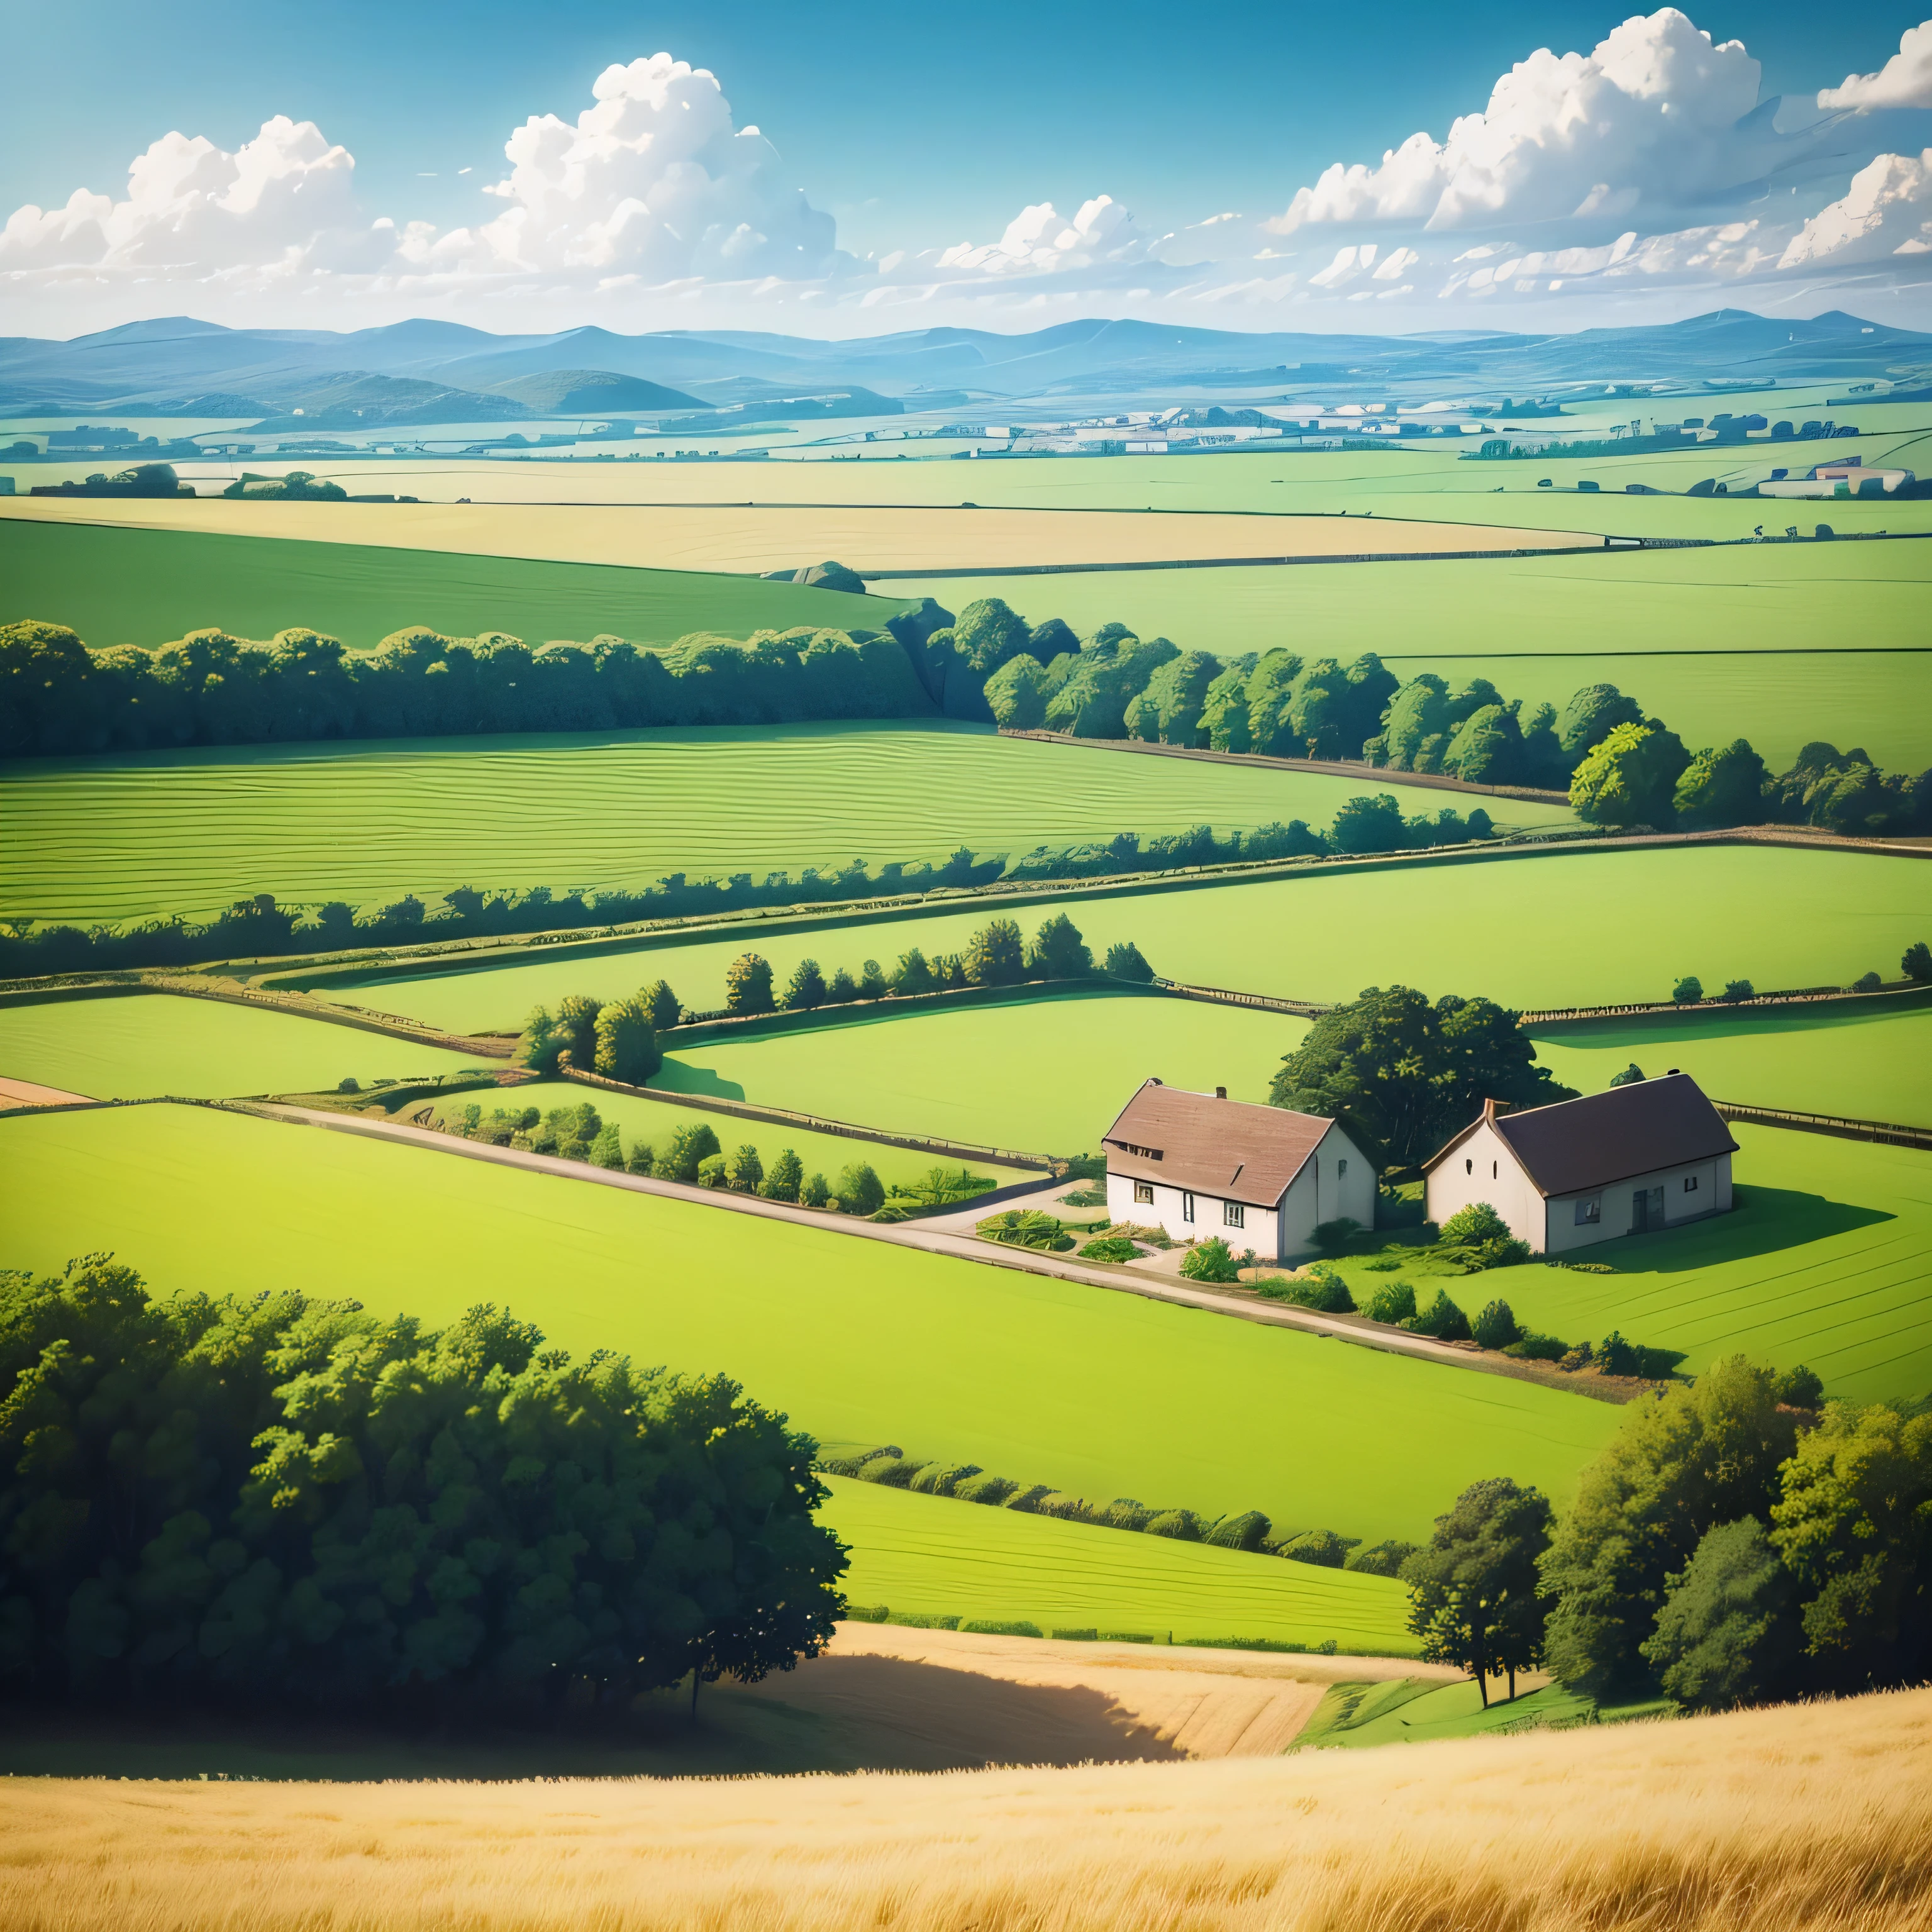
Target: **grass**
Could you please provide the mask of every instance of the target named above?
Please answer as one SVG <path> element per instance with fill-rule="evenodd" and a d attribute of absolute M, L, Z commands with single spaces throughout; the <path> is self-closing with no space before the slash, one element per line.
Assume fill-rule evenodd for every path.
<path fill-rule="evenodd" d="M 1205 820 L 1225 831 L 1299 817 L 1321 826 L 1364 786 L 1357 779 L 1128 755 L 1000 738 L 988 729 L 939 724 L 740 728 L 184 751 L 0 765 L 10 822 L 0 858 L 0 916 L 90 924 L 173 915 L 202 918 L 262 890 L 291 903 L 388 904 L 412 891 L 431 904 L 451 888 L 640 889 L 680 871 L 695 878 L 898 861 L 941 860 L 962 842 L 983 854 L 1181 830 Z M 1486 802 L 1506 825 L 1572 823 L 1568 808 L 1396 786 L 1412 812 Z"/>
<path fill-rule="evenodd" d="M 1332 1640 L 1346 1650 L 1398 1657 L 1414 1654 L 1418 1641 L 1406 1628 L 1407 1592 L 1392 1580 L 910 1493 L 834 1477 L 824 1517 L 854 1549 L 853 1567 L 843 1586 L 850 1601 L 904 1612 L 1034 1622 L 1041 1628 L 1093 1628 L 1186 1639 L 1235 1636 L 1309 1646 Z"/>
<path fill-rule="evenodd" d="M 1875 963 L 1886 971 L 1929 928 L 1923 868 L 1904 859 L 1861 854 L 1764 848 L 1690 848 L 1588 853 L 1288 878 L 1256 884 L 1088 896 L 1065 907 L 1095 951 L 1131 939 L 1158 973 L 1186 982 L 1320 1001 L 1347 1000 L 1370 985 L 1412 984 L 1430 994 L 1478 992 L 1525 1010 L 1662 1000 L 1682 974 L 1695 972 L 1708 987 L 1748 976 L 1761 989 L 1850 982 Z M 749 946 L 770 959 L 782 986 L 802 956 L 854 967 L 867 956 L 888 964 L 914 944 L 932 953 L 958 951 L 991 913 L 984 908 L 787 934 L 757 932 L 622 952 L 434 975 L 363 976 L 343 997 L 464 1032 L 518 1027 L 532 1006 L 578 990 L 610 998 L 664 976 L 694 1010 L 722 1005 L 725 965 Z M 1029 932 L 1057 908 L 1049 904 L 1016 913 Z"/>
<path fill-rule="evenodd" d="M 478 1063 L 458 1053 L 392 1039 L 292 1015 L 183 997 L 141 995 L 0 1007 L 0 1073 L 96 1098 L 224 1097 L 334 1088 L 342 1078 L 410 1077 L 454 1072 Z"/>
<path fill-rule="evenodd" d="M 1674 1067 L 1689 1074 L 1712 1096 L 1758 1106 L 1932 1126 L 1932 999 L 1903 1010 L 1715 1008 L 1652 1020 L 1586 1022 L 1534 1030 L 1538 1056 L 1562 1082 L 1586 1093 L 1599 1091 L 1633 1061 L 1653 1076 Z"/>
<path fill-rule="evenodd" d="M 652 1083 L 684 1093 L 709 1094 L 817 1112 L 872 1126 L 1061 1155 L 1096 1150 L 1102 1132 L 1145 1076 L 1205 1092 L 1225 1084 L 1236 1100 L 1264 1100 L 1276 1064 L 1306 1034 L 1307 1023 L 1286 1016 L 1200 1003 L 1097 993 L 952 1010 L 913 1010 L 745 1040 L 698 1042 L 672 1052 Z"/>
<path fill-rule="evenodd" d="M 8 1266 L 56 1268 L 71 1254 L 112 1249 L 161 1289 L 249 1292 L 272 1285 L 408 1310 L 437 1323 L 483 1300 L 510 1306 L 573 1352 L 604 1346 L 687 1370 L 725 1370 L 824 1442 L 899 1444 L 1088 1496 L 1128 1496 L 1213 1514 L 1258 1508 L 1285 1529 L 1324 1525 L 1370 1540 L 1418 1534 L 1469 1480 L 1505 1472 L 1562 1499 L 1617 1424 L 1616 1408 L 1526 1384 L 1465 1372 L 1082 1286 L 566 1179 L 508 1171 L 440 1153 L 203 1110 L 158 1107 L 0 1120 L 0 1253 Z"/>
<path fill-rule="evenodd" d="M 1668 1700 L 1629 1706 L 1605 1708 L 1555 1683 L 1506 1699 L 1499 1682 L 1492 1685 L 1486 1707 L 1474 1681 L 1438 1685 L 1420 1678 L 1372 1684 L 1333 1687 L 1297 1742 L 1297 1745 L 1363 1749 L 1393 1744 L 1429 1742 L 1491 1736 L 1517 1728 L 1560 1727 L 1673 1714 Z"/>
<path fill-rule="evenodd" d="M 1618 1271 L 1600 1276 L 1532 1264 L 1448 1284 L 1452 1294 L 1472 1311 L 1493 1295 L 1507 1300 L 1523 1324 L 1570 1340 L 1600 1340 L 1612 1328 L 1646 1346 L 1681 1352 L 1690 1374 L 1736 1352 L 1784 1368 L 1806 1364 L 1822 1377 L 1828 1396 L 1858 1401 L 1912 1400 L 1932 1393 L 1932 1154 L 1739 1124 L 1733 1172 L 1742 1203 L 1733 1213 L 1672 1232 L 1630 1238 L 1588 1252 Z"/>
<path fill-rule="evenodd" d="M 1932 1691 L 1918 1690 L 1703 1719 L 1441 1743 L 1424 1754 L 1367 1751 L 1207 1762 L 977 1771 L 946 1776 L 338 1784 L 10 1781 L 0 1872 L 0 1913 L 20 1925 L 82 1927 L 108 1922 L 137 1927 L 220 1924 L 235 1932 L 302 1932 L 321 1923 L 384 1927 L 386 1932 L 560 1932 L 588 1924 L 659 1932 L 839 1932 L 861 1924 L 904 1931 L 1316 1932 L 1332 1927 L 1510 1928 L 1578 1932 L 1642 1925 L 1646 1932 L 1923 1932 L 1932 1915 Z"/>
<path fill-rule="evenodd" d="M 1811 738 L 1861 743 L 1883 765 L 1918 770 L 1932 763 L 1932 654 L 1924 651 L 1922 611 L 1932 590 L 1932 542 L 1657 551 L 1638 556 L 1084 574 L 1064 578 L 924 578 L 892 584 L 904 596 L 930 595 L 954 610 L 967 597 L 1003 596 L 1032 622 L 1058 614 L 1083 634 L 1114 619 L 1188 647 L 1229 655 L 1279 641 L 1310 653 L 1346 638 L 1345 657 L 1374 650 L 1404 677 L 1431 669 L 1453 680 L 1487 675 L 1508 695 L 1562 704 L 1581 684 L 1605 679 L 1630 692 L 1694 746 L 1745 736 L 1780 766 Z M 1912 649 L 1875 660 L 1857 653 L 1877 646 Z"/>
<path fill-rule="evenodd" d="M 768 1170 L 782 1148 L 796 1151 L 808 1175 L 820 1171 L 835 1186 L 842 1169 L 854 1162 L 872 1164 L 886 1186 L 909 1185 L 938 1164 L 957 1168 L 959 1158 L 904 1149 L 618 1094 L 590 1090 L 569 1082 L 545 1081 L 520 1086 L 514 1094 L 458 1096 L 456 1106 L 479 1100 L 485 1117 L 496 1106 L 536 1106 L 545 1111 L 590 1100 L 604 1120 L 617 1124 L 627 1152 L 638 1140 L 662 1150 L 676 1129 L 708 1121 L 727 1153 L 747 1142 L 757 1147 Z M 974 1171 L 1004 1186 L 1047 1178 L 1036 1171 L 1014 1168 L 988 1162 L 973 1163 Z M 812 1111 L 868 1126 L 880 1124 L 868 1118 L 814 1106 Z M 938 1129 L 911 1130 L 940 1138 L 967 1138 Z"/>
<path fill-rule="evenodd" d="M 314 628 L 361 650 L 410 625 L 425 625 L 452 635 L 503 630 L 533 643 L 612 633 L 640 644 L 665 644 L 696 630 L 743 636 L 759 628 L 810 625 L 880 628 L 898 603 L 748 578 L 347 544 L 322 545 L 290 538 L 64 524 L 0 516 L 0 580 L 8 586 L 0 623 L 28 616 L 68 625 L 95 648 L 126 642 L 154 647 L 206 626 L 262 640 L 292 626 Z"/>

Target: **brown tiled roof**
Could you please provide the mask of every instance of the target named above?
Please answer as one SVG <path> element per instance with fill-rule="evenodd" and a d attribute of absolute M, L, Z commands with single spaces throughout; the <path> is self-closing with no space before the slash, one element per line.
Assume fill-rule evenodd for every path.
<path fill-rule="evenodd" d="M 1155 1181 L 1258 1207 L 1274 1207 L 1334 1121 L 1270 1106 L 1240 1102 L 1172 1088 L 1150 1078 L 1138 1090 L 1102 1138 L 1108 1170 L 1132 1179 Z"/>
<path fill-rule="evenodd" d="M 1644 1173 L 1690 1164 L 1738 1150 L 1726 1124 L 1690 1076 L 1671 1074 L 1516 1114 L 1496 1114 L 1491 1124 L 1510 1148 L 1532 1181 L 1545 1196 L 1563 1196 L 1591 1190 Z M 1466 1129 L 1426 1165 L 1432 1168 L 1466 1136 Z"/>

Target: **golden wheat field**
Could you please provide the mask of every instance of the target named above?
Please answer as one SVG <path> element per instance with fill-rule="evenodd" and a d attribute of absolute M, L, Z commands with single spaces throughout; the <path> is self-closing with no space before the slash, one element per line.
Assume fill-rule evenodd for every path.
<path fill-rule="evenodd" d="M 223 1932 L 401 1932 L 459 1927 L 468 1932 L 841 1932 L 863 1926 L 913 1932 L 1785 1932 L 1932 1925 L 1932 1690 L 1694 1720 L 1256 1760 L 783 1780 L 314 1785 L 10 1780 L 0 1814 L 0 1922 L 20 1932 L 220 1928 Z"/>

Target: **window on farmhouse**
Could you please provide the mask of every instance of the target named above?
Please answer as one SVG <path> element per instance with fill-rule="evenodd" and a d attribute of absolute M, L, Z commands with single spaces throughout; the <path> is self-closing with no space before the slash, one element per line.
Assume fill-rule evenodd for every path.
<path fill-rule="evenodd" d="M 1154 1202 L 1154 1190 L 1152 1184 L 1146 1182 L 1136 1182 L 1134 1185 L 1134 1200 L 1136 1204 L 1152 1205 Z"/>
<path fill-rule="evenodd" d="M 1600 1197 L 1592 1197 L 1586 1199 L 1579 1200 L 1575 1204 L 1575 1224 L 1578 1226 L 1593 1226 L 1599 1223 L 1600 1216 Z"/>
<path fill-rule="evenodd" d="M 1683 1191 L 1687 1193 L 1698 1191 L 1699 1179 L 1696 1174 L 1684 1177 L 1683 1183 Z"/>
<path fill-rule="evenodd" d="M 1192 1223 L 1195 1219 L 1195 1196 L 1191 1192 L 1184 1192 L 1181 1197 L 1182 1206 L 1182 1218 L 1185 1222 Z"/>
<path fill-rule="evenodd" d="M 1499 1178 L 1499 1162 L 1492 1160 L 1492 1180 Z"/>
<path fill-rule="evenodd" d="M 1243 1204 L 1231 1202 L 1224 1204 L 1224 1225 L 1232 1228 L 1242 1228 L 1244 1226 L 1244 1208 Z"/>
<path fill-rule="evenodd" d="M 1473 1158 L 1466 1158 L 1466 1174 L 1473 1174 Z"/>
<path fill-rule="evenodd" d="M 1348 1163 L 1346 1157 L 1337 1160 L 1337 1180 L 1346 1178 L 1348 1170 Z"/>

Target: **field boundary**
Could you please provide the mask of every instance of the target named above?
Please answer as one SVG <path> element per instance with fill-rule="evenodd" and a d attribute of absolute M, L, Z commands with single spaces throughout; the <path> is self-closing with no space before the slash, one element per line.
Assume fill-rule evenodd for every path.
<path fill-rule="evenodd" d="M 1602 537 L 1592 542 L 1556 545 L 1414 552 L 1389 551 L 986 566 L 962 566 L 952 568 L 868 570 L 852 567 L 866 584 L 906 580 L 927 581 L 1168 570 L 1472 560 L 1503 560 L 1636 553 L 1656 545 L 1645 539 Z M 1695 547 L 1718 540 L 1679 539 L 1670 547 Z"/>
<path fill-rule="evenodd" d="M 1932 1128 L 1756 1106 L 1748 1103 L 1714 1100 L 1711 1103 L 1722 1118 L 1746 1123 L 1932 1151 Z"/>

